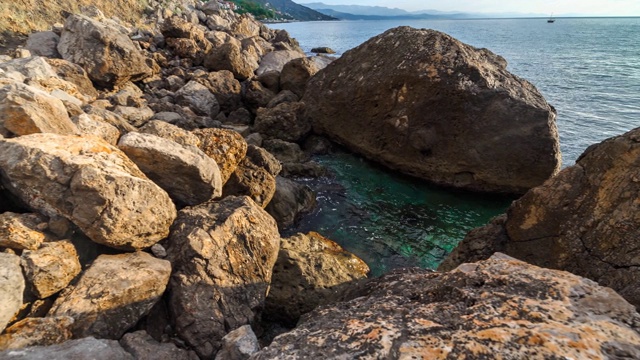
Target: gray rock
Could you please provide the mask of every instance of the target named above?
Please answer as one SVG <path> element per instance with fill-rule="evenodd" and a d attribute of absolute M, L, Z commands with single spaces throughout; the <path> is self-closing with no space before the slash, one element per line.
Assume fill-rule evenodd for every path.
<path fill-rule="evenodd" d="M 154 113 L 152 109 L 147 106 L 142 107 L 122 106 L 117 105 L 113 110 L 115 114 L 123 118 L 130 124 L 135 127 L 139 127 L 144 125 L 147 121 L 153 117 Z"/>
<path fill-rule="evenodd" d="M 248 145 L 247 152 L 247 158 L 251 160 L 257 166 L 265 168 L 271 175 L 276 176 L 279 174 L 282 169 L 281 163 L 270 153 L 266 150 L 258 146 L 252 145 Z"/>
<path fill-rule="evenodd" d="M 259 67 L 256 71 L 256 75 L 261 75 L 269 71 L 274 71 L 281 72 L 286 63 L 292 60 L 299 58 L 304 57 L 304 53 L 298 51 L 290 50 L 277 50 L 269 53 L 262 58 Z"/>
<path fill-rule="evenodd" d="M 216 355 L 215 360 L 246 360 L 253 354 L 260 350 L 260 346 L 257 338 L 250 325 L 244 325 L 230 332 L 222 339 L 223 343 L 222 347 Z"/>
<path fill-rule="evenodd" d="M 182 105 L 187 106 L 197 114 L 200 115 L 205 115 L 214 118 L 220 112 L 220 106 L 214 94 L 206 87 L 196 81 L 192 80 L 187 83 L 186 85 L 176 92 L 176 102 Z"/>
<path fill-rule="evenodd" d="M 263 147 L 277 158 L 282 164 L 289 163 L 301 163 L 309 161 L 310 157 L 302 151 L 298 144 L 277 139 L 271 139 L 263 141 Z"/>
<path fill-rule="evenodd" d="M 118 146 L 147 176 L 167 192 L 180 205 L 195 205 L 222 195 L 222 183 L 220 171 L 216 162 L 199 149 L 192 146 L 184 146 L 172 141 L 154 135 L 132 132 L 121 137 Z"/>
<path fill-rule="evenodd" d="M 128 123 L 127 120 L 111 111 L 95 106 L 89 105 L 83 108 L 87 115 L 88 115 L 95 121 L 100 122 L 104 122 L 113 126 L 117 128 L 121 135 L 137 130 L 134 126 Z"/>
<path fill-rule="evenodd" d="M 289 90 L 284 90 L 280 92 L 267 104 L 267 108 L 273 108 L 283 103 L 293 102 L 297 102 L 299 101 L 299 97 L 291 91 Z"/>
<path fill-rule="evenodd" d="M 77 360 L 84 360 L 88 359 L 97 360 L 134 360 L 134 358 L 121 347 L 116 340 L 112 340 L 96 339 L 92 337 L 68 341 L 59 345 L 45 346 L 36 346 L 18 350 L 9 350 L 0 352 L 0 358 L 8 360 L 50 360 L 54 359 Z"/>
<path fill-rule="evenodd" d="M 196 360 L 198 359 L 195 353 L 179 348 L 174 343 L 160 343 L 156 341 L 148 334 L 144 331 L 136 331 L 136 332 L 125 334 L 120 341 L 120 345 L 137 360 L 154 360 L 158 359 L 185 360 Z"/>
<path fill-rule="evenodd" d="M 248 145 L 252 145 L 256 146 L 261 147 L 263 142 L 263 137 L 258 133 L 251 133 L 245 137 L 245 141 L 246 141 Z"/>
<path fill-rule="evenodd" d="M 153 119 L 155 119 L 166 122 L 171 124 L 175 124 L 180 122 L 185 119 L 179 114 L 174 112 L 159 112 L 155 114 L 154 113 Z"/>
<path fill-rule="evenodd" d="M 230 124 L 243 124 L 247 125 L 249 124 L 253 121 L 253 117 L 250 111 L 245 108 L 240 108 L 230 113 L 228 118 L 226 122 Z"/>
<path fill-rule="evenodd" d="M 0 333 L 4 330 L 9 322 L 20 309 L 22 305 L 25 282 L 20 265 L 20 257 L 16 255 L 5 253 L 0 253 L 0 304 L 3 304 L 0 308 Z"/>
<path fill-rule="evenodd" d="M 75 247 L 69 240 L 63 240 L 61 241 L 50 242 L 44 243 L 38 250 L 24 250 L 21 256 L 21 263 L 28 287 L 32 293 L 40 299 L 46 298 L 58 292 L 66 287 L 81 271 L 81 267 Z"/>
<path fill-rule="evenodd" d="M 307 81 L 319 71 L 327 66 L 327 62 L 321 57 L 303 57 L 301 58 L 293 59 L 283 66 L 280 76 L 280 85 L 282 89 L 291 91 L 300 97 L 302 97 L 306 88 Z"/>
<path fill-rule="evenodd" d="M 300 184 L 292 180 L 277 175 L 276 180 L 276 190 L 271 201 L 265 209 L 277 222 L 280 229 L 285 229 L 294 224 L 299 217 L 303 214 L 309 212 L 315 208 L 316 204 L 316 195 L 308 186 Z"/>
<path fill-rule="evenodd" d="M 144 251 L 119 255 L 101 255 L 93 263 L 81 276 L 78 282 L 71 291 L 64 293 L 57 299 L 47 316 L 71 316 L 75 321 L 72 328 L 75 337 L 95 336 L 100 338 L 119 339 L 130 328 L 146 315 L 163 294 L 171 273 L 171 265 L 168 261 L 155 258 Z"/>
<path fill-rule="evenodd" d="M 57 58 L 61 57 L 57 49 L 57 47 L 60 37 L 55 33 L 51 31 L 42 31 L 40 32 L 36 32 L 29 35 L 26 43 L 25 48 L 29 50 L 32 54 L 38 56 L 42 56 L 52 58 Z"/>

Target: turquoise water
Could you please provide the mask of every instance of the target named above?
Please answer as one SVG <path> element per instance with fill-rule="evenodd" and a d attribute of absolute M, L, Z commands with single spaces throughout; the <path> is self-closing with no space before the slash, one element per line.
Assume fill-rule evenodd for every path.
<path fill-rule="evenodd" d="M 485 47 L 506 58 L 511 72 L 532 82 L 556 109 L 564 166 L 572 165 L 581 153 L 590 145 L 640 126 L 640 18 L 600 18 L 566 19 L 560 18 L 553 24 L 547 24 L 545 19 L 370 21 L 311 22 L 269 25 L 275 28 L 284 28 L 299 41 L 305 52 L 316 46 L 329 46 L 341 54 L 389 28 L 402 25 L 440 30 L 476 47 Z M 371 266 L 373 275 L 379 275 L 395 267 L 412 266 L 434 268 L 463 237 L 469 229 L 482 225 L 508 207 L 510 199 L 485 197 L 466 193 L 458 193 L 425 185 L 421 181 L 397 175 L 352 155 L 342 153 L 318 159 L 335 173 L 334 177 L 307 182 L 318 192 L 319 208 L 290 232 L 315 230 L 336 241 L 365 260 Z"/>

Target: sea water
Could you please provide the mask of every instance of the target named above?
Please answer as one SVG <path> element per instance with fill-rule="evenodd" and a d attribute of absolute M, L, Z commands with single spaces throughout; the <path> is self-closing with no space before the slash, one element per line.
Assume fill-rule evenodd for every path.
<path fill-rule="evenodd" d="M 484 47 L 504 57 L 509 63 L 508 70 L 534 84 L 556 110 L 564 166 L 573 165 L 580 154 L 590 145 L 640 126 L 640 18 L 560 18 L 550 25 L 545 19 L 416 20 L 306 22 L 269 25 L 274 28 L 285 29 L 298 40 L 305 51 L 318 46 L 328 46 L 337 51 L 338 55 L 391 28 L 402 25 L 439 30 L 475 47 Z M 310 181 L 310 185 L 319 192 L 319 208 L 291 231 L 317 230 L 363 258 L 371 266 L 374 276 L 401 266 L 418 266 L 434 268 L 471 228 L 484 224 L 493 216 L 503 212 L 509 204 L 509 199 L 481 196 L 435 188 L 420 181 L 395 174 L 352 155 L 340 153 L 323 157 L 318 160 L 333 171 L 334 177 Z"/>

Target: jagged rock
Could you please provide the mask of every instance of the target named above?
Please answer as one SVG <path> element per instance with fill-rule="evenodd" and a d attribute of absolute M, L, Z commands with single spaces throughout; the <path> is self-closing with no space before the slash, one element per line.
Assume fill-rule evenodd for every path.
<path fill-rule="evenodd" d="M 323 155 L 327 154 L 331 152 L 333 146 L 331 142 L 327 138 L 320 136 L 314 135 L 310 135 L 305 141 L 303 145 L 304 151 L 312 155 Z"/>
<path fill-rule="evenodd" d="M 254 130 L 266 136 L 292 142 L 300 141 L 311 132 L 311 123 L 304 117 L 305 104 L 300 102 L 290 103 L 292 102 L 284 102 L 272 108 L 259 108 L 255 119 Z"/>
<path fill-rule="evenodd" d="M 153 117 L 154 113 L 152 109 L 147 106 L 141 107 L 141 108 L 129 106 L 114 106 L 113 113 L 123 118 L 130 124 L 135 127 L 139 127 L 144 125 L 147 121 Z"/>
<path fill-rule="evenodd" d="M 25 48 L 30 51 L 33 55 L 46 57 L 51 58 L 59 58 L 60 55 L 57 49 L 57 45 L 59 41 L 60 37 L 55 33 L 51 31 L 42 31 L 40 32 L 36 32 L 29 35 L 25 45 Z"/>
<path fill-rule="evenodd" d="M 0 88 L 0 134 L 3 128 L 18 136 L 36 133 L 53 133 L 66 135 L 78 133 L 78 129 L 68 116 L 67 111 L 62 101 L 54 97 L 39 89 L 20 83 L 13 83 Z"/>
<path fill-rule="evenodd" d="M 97 121 L 95 118 L 83 113 L 72 118 L 71 119 L 78 129 L 80 134 L 87 136 L 97 136 L 99 137 L 111 145 L 116 145 L 120 136 L 120 131 L 115 126 L 103 121 Z"/>
<path fill-rule="evenodd" d="M 247 107 L 254 113 L 261 107 L 266 107 L 269 103 L 276 95 L 276 94 L 267 88 L 263 86 L 261 82 L 257 81 L 249 81 L 251 82 L 246 82 L 243 91 L 243 99 Z"/>
<path fill-rule="evenodd" d="M 278 259 L 274 267 L 270 291 L 266 301 L 265 313 L 268 318 L 282 322 L 287 325 L 293 327 L 298 321 L 301 315 L 310 311 L 319 306 L 332 304 L 339 300 L 345 290 L 352 286 L 352 282 L 366 278 L 369 268 L 364 261 L 332 241 L 314 232 L 306 234 L 297 234 L 289 238 L 282 238 Z"/>
<path fill-rule="evenodd" d="M 178 113 L 174 112 L 168 112 L 164 111 L 166 112 L 159 112 L 154 115 L 153 119 L 156 119 L 173 125 L 178 124 L 184 120 L 183 116 Z"/>
<path fill-rule="evenodd" d="M 321 54 L 335 54 L 336 52 L 332 49 L 329 47 L 315 47 L 311 49 L 311 52 Z"/>
<path fill-rule="evenodd" d="M 7 328 L 5 333 L 0 336 L 0 351 L 7 350 L 16 350 L 33 346 L 45 346 L 59 344 L 71 339 L 72 335 L 70 328 L 74 321 L 71 317 L 64 316 L 62 317 L 36 318 L 31 317 L 24 319 Z"/>
<path fill-rule="evenodd" d="M 536 267 L 499 254 L 489 260 L 475 264 L 466 264 L 449 273 L 435 273 L 427 270 L 411 269 L 398 270 L 380 278 L 356 286 L 345 302 L 320 308 L 305 316 L 294 330 L 280 336 L 268 347 L 253 355 L 251 359 L 272 359 L 355 358 L 364 355 L 373 358 L 496 358 L 515 359 L 544 358 L 638 358 L 640 354 L 639 316 L 634 308 L 609 288 L 600 287 L 595 282 L 568 273 Z"/>
<path fill-rule="evenodd" d="M 635 279 L 640 275 L 640 251 L 637 246 L 637 241 L 640 237 L 640 214 L 637 210 L 637 199 L 640 192 L 640 177 L 636 170 L 640 165 L 640 128 L 590 147 L 580 156 L 575 165 L 565 169 L 542 185 L 533 189 L 512 204 L 505 218 L 496 221 L 484 228 L 473 230 L 443 264 L 442 268 L 451 268 L 460 262 L 479 260 L 487 251 L 503 251 L 509 255 L 540 266 L 568 271 L 597 281 L 600 285 L 611 287 L 636 307 L 640 308 L 640 287 Z"/>
<path fill-rule="evenodd" d="M 238 109 L 230 113 L 228 119 L 227 117 L 226 123 L 231 124 L 241 124 L 248 125 L 252 123 L 253 117 L 250 111 L 245 108 L 238 108 Z"/>
<path fill-rule="evenodd" d="M 245 141 L 246 141 L 248 145 L 252 145 L 261 147 L 262 146 L 263 138 L 259 133 L 251 133 L 245 137 Z"/>
<path fill-rule="evenodd" d="M 308 80 L 319 71 L 325 68 L 332 60 L 324 57 L 314 56 L 316 57 L 305 57 L 294 59 L 285 64 L 280 75 L 280 85 L 282 89 L 294 92 L 297 96 L 302 97 L 304 93 L 306 86 Z"/>
<path fill-rule="evenodd" d="M 220 112 L 220 106 L 214 94 L 206 87 L 196 81 L 192 80 L 187 83 L 186 85 L 176 92 L 176 103 L 187 106 L 197 114 L 215 118 L 215 116 Z"/>
<path fill-rule="evenodd" d="M 125 106 L 140 107 L 145 106 L 145 101 L 141 99 L 144 95 L 143 91 L 134 84 L 130 82 L 128 82 L 123 85 L 119 87 L 119 91 L 114 94 L 110 97 L 111 102 L 115 105 Z"/>
<path fill-rule="evenodd" d="M 274 47 L 268 41 L 263 38 L 259 36 L 253 36 L 241 40 L 242 48 L 247 51 L 253 53 L 257 54 L 260 58 L 270 52 L 274 50 Z"/>
<path fill-rule="evenodd" d="M 251 162 L 258 166 L 266 169 L 271 175 L 276 176 L 279 174 L 282 169 L 282 165 L 280 163 L 273 155 L 263 148 L 253 145 L 248 145 L 246 157 L 251 160 Z"/>
<path fill-rule="evenodd" d="M 246 155 L 247 149 L 247 144 L 240 134 L 236 132 L 228 130 L 210 128 L 212 129 L 201 129 L 193 131 L 193 134 L 199 138 L 200 142 L 200 150 L 213 159 L 219 166 L 222 182 L 222 184 L 225 184 L 238 165 Z"/>
<path fill-rule="evenodd" d="M 195 205 L 213 198 L 218 198 L 222 193 L 222 185 L 221 174 L 216 161 L 200 150 L 194 147 L 181 145 L 173 141 L 149 134 L 131 132 L 121 137 L 118 146 L 147 176 L 162 188 L 180 205 Z"/>
<path fill-rule="evenodd" d="M 25 348 L 18 351 L 12 350 L 8 350 L 0 353 L 0 358 L 8 360 L 49 360 L 54 359 L 77 360 L 84 360 L 88 359 L 97 360 L 133 360 L 134 358 L 121 347 L 116 340 L 112 340 L 96 339 L 92 337 L 68 341 L 61 344 L 49 346 L 37 346 Z"/>
<path fill-rule="evenodd" d="M 265 55 L 261 60 L 259 68 L 256 70 L 256 74 L 260 76 L 261 75 L 269 71 L 274 71 L 281 72 L 286 64 L 290 61 L 299 58 L 304 57 L 304 53 L 302 52 L 290 50 L 276 50 L 278 51 L 273 51 Z"/>
<path fill-rule="evenodd" d="M 167 122 L 158 120 L 151 120 L 139 129 L 140 132 L 157 136 L 173 141 L 184 146 L 192 146 L 199 147 L 200 141 L 198 137 L 191 133 Z"/>
<path fill-rule="evenodd" d="M 53 68 L 51 67 L 45 58 L 37 56 L 38 57 L 17 58 L 4 62 L 0 62 L 0 69 L 4 70 L 3 77 L 15 80 L 17 82 L 22 83 L 26 81 L 35 81 L 33 82 L 44 81 L 53 77 L 57 77 L 57 75 Z"/>
<path fill-rule="evenodd" d="M 253 19 L 251 15 L 247 14 L 243 14 L 237 20 L 232 23 L 230 28 L 234 35 L 243 38 L 256 36 L 260 36 L 260 23 Z"/>
<path fill-rule="evenodd" d="M 271 270 L 276 260 L 280 239 L 275 221 L 248 197 L 228 197 L 218 202 L 210 202 L 181 210 L 167 242 L 168 259 L 172 262 L 174 270 L 170 286 L 169 308 L 179 336 L 196 351 L 201 358 L 212 358 L 222 345 L 222 339 L 230 330 L 252 322 L 262 307 L 271 278 Z"/>
<path fill-rule="evenodd" d="M 75 337 L 95 336 L 100 338 L 119 339 L 126 331 L 137 323 L 143 315 L 147 314 L 164 292 L 171 273 L 171 265 L 168 261 L 155 258 L 144 251 L 119 255 L 101 255 L 93 263 L 81 276 L 78 282 L 71 291 L 62 294 L 55 302 L 47 316 L 69 316 L 75 319 L 72 330 Z"/>
<path fill-rule="evenodd" d="M 78 92 L 91 99 L 95 99 L 98 95 L 98 94 L 87 74 L 81 66 L 62 59 L 55 59 L 47 58 L 46 61 L 60 78 L 76 86 Z"/>
<path fill-rule="evenodd" d="M 286 229 L 295 223 L 302 214 L 309 212 L 315 208 L 316 204 L 316 198 L 315 194 L 308 186 L 300 184 L 292 180 L 277 175 L 276 180 L 276 190 L 274 195 L 270 202 L 265 209 L 277 222 L 280 229 Z"/>
<path fill-rule="evenodd" d="M 170 225 L 176 217 L 176 209 L 166 192 L 149 180 L 127 156 L 118 149 L 95 137 L 87 138 L 49 134 L 35 134 L 0 141 L 0 180 L 4 187 L 30 207 L 48 216 L 63 216 L 75 224 L 94 242 L 121 249 L 141 249 L 151 246 L 168 234 Z"/>
<path fill-rule="evenodd" d="M 153 360 L 157 359 L 186 360 L 196 360 L 197 356 L 193 353 L 183 349 L 178 348 L 174 343 L 160 343 L 154 340 L 149 334 L 144 331 L 136 331 L 136 332 L 125 334 L 120 341 L 120 345 L 137 360 Z"/>
<path fill-rule="evenodd" d="M 260 350 L 260 345 L 257 338 L 250 325 L 244 325 L 228 333 L 222 340 L 223 342 L 222 347 L 215 357 L 215 360 L 246 360 L 253 354 Z"/>
<path fill-rule="evenodd" d="M 191 59 L 195 66 L 201 65 L 207 53 L 211 51 L 213 47 L 210 41 L 208 41 L 202 28 L 186 21 L 177 16 L 173 16 L 162 23 L 161 31 L 165 38 L 167 46 L 177 55 L 182 58 Z"/>
<path fill-rule="evenodd" d="M 240 196 L 244 195 L 248 196 L 258 205 L 263 208 L 270 202 L 276 190 L 276 181 L 274 177 L 268 170 L 253 163 L 249 158 L 245 157 L 239 164 L 226 183 L 223 189 L 223 196 L 228 196 L 233 195 Z"/>
<path fill-rule="evenodd" d="M 113 126 L 117 128 L 121 136 L 129 132 L 137 131 L 135 127 L 127 122 L 128 121 L 111 111 L 95 106 L 89 105 L 83 108 L 87 115 L 88 115 L 94 120 L 100 122 L 104 122 Z"/>
<path fill-rule="evenodd" d="M 314 161 L 308 161 L 301 163 L 283 163 L 283 169 L 281 175 L 285 177 L 292 177 L 315 178 L 321 177 L 327 175 L 328 171 L 325 167 L 321 165 Z"/>
<path fill-rule="evenodd" d="M 46 234 L 42 231 L 47 227 L 47 219 L 39 214 L 32 213 L 20 214 L 9 212 L 0 213 L 0 247 L 10 248 L 16 250 L 37 250 L 46 238 Z"/>
<path fill-rule="evenodd" d="M 267 71 L 258 76 L 257 76 L 256 80 L 262 84 L 268 89 L 275 93 L 280 92 L 280 72 L 273 70 L 271 71 Z"/>
<path fill-rule="evenodd" d="M 241 101 L 241 95 L 242 87 L 239 81 L 234 78 L 234 74 L 230 71 L 226 70 L 220 70 L 222 71 L 209 72 L 200 77 L 194 79 L 209 89 L 215 96 L 220 106 L 221 111 L 228 113 L 239 108 Z"/>
<path fill-rule="evenodd" d="M 82 15 L 71 15 L 66 20 L 62 34 L 57 48 L 64 59 L 81 66 L 85 69 L 93 82 L 102 87 L 110 87 L 117 86 L 128 81 L 138 81 L 151 76 L 153 71 L 142 54 L 125 33 L 121 32 L 117 27 L 109 23 L 103 23 Z"/>
<path fill-rule="evenodd" d="M 61 241 L 50 242 L 44 243 L 38 250 L 24 250 L 21 256 L 21 263 L 24 275 L 27 282 L 27 286 L 32 293 L 40 299 L 46 298 L 58 292 L 66 287 L 81 271 L 81 267 L 75 247 L 69 240 L 63 240 Z"/>
<path fill-rule="evenodd" d="M 309 156 L 303 152 L 298 144 L 289 142 L 283 140 L 277 139 L 272 139 L 263 141 L 263 147 L 277 158 L 280 162 L 284 164 L 289 163 L 301 163 L 309 161 Z"/>
<path fill-rule="evenodd" d="M 299 102 L 299 98 L 296 94 L 289 90 L 284 90 L 280 92 L 273 98 L 271 100 L 267 105 L 267 108 L 273 108 L 283 103 L 295 102 Z"/>
<path fill-rule="evenodd" d="M 283 30 L 276 30 L 275 34 L 271 40 L 270 40 L 276 49 L 280 50 L 298 52 L 304 54 L 297 40 L 291 37 L 287 31 L 282 29 Z"/>
<path fill-rule="evenodd" d="M 20 309 L 22 305 L 23 297 L 23 292 L 25 288 L 25 282 L 20 265 L 20 257 L 12 254 L 0 252 L 0 304 L 3 304 L 0 307 L 0 333 L 4 330 L 9 322 Z"/>
<path fill-rule="evenodd" d="M 204 66 L 209 70 L 216 71 L 227 70 L 233 73 L 234 77 L 241 81 L 254 76 L 254 72 L 258 67 L 258 56 L 242 49 L 242 47 L 239 40 L 226 42 L 207 55 L 204 61 Z"/>
<path fill-rule="evenodd" d="M 560 154 L 554 110 L 532 84 L 509 73 L 504 59 L 485 49 L 477 49 L 462 43 L 447 35 L 433 30 L 417 30 L 406 26 L 389 30 L 346 53 L 310 80 L 302 100 L 307 106 L 306 113 L 317 133 L 324 134 L 354 151 L 396 170 L 439 184 L 478 191 L 522 193 L 542 183 L 560 169 Z"/>

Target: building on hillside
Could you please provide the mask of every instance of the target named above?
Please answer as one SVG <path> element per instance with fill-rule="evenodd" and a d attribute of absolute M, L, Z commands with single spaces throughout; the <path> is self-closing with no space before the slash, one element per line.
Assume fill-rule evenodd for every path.
<path fill-rule="evenodd" d="M 235 3 L 230 1 L 221 1 L 220 3 L 222 8 L 225 9 L 233 10 L 233 11 L 237 10 L 237 7 Z"/>

